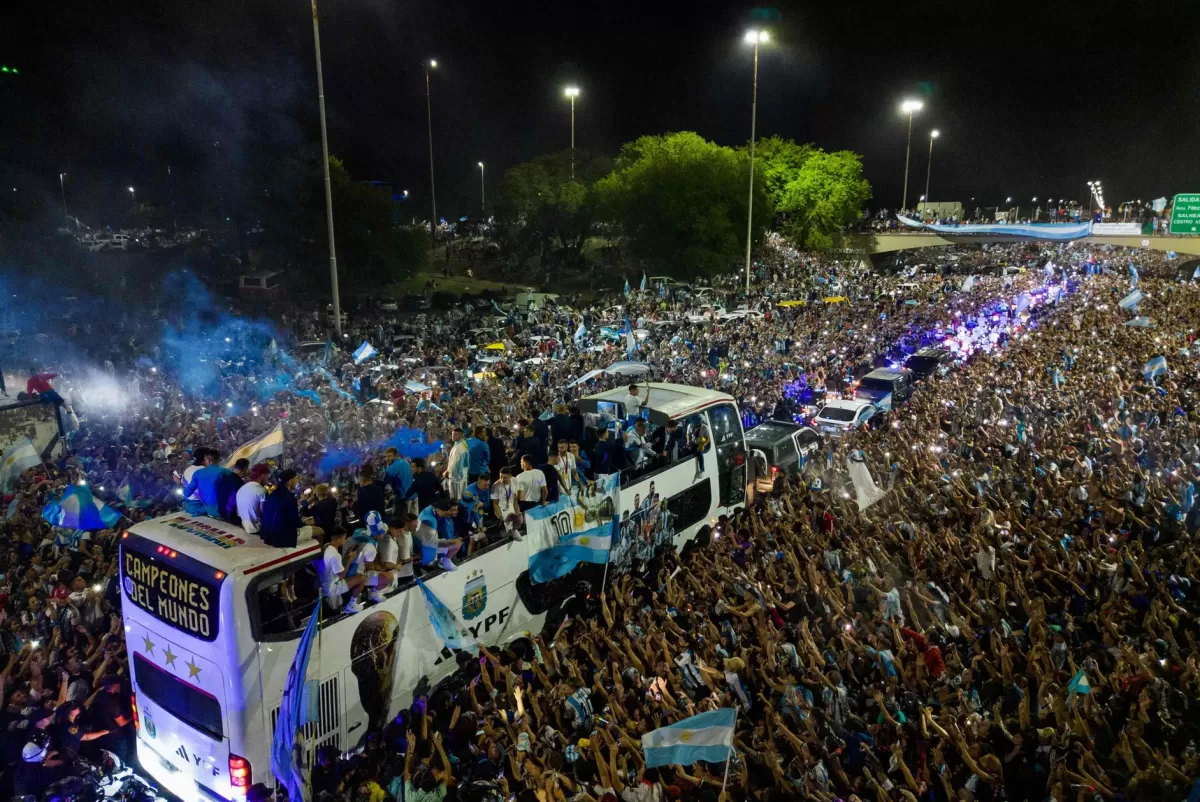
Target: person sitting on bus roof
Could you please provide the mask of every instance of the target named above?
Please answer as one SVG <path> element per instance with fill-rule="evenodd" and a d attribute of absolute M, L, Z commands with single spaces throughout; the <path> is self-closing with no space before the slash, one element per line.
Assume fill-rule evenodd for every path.
<path fill-rule="evenodd" d="M 240 523 L 236 497 L 239 490 L 245 483 L 250 468 L 249 459 L 241 458 L 236 460 L 230 472 L 218 480 L 216 488 L 218 503 L 223 518 L 234 523 Z"/>
<path fill-rule="evenodd" d="M 344 613 L 354 614 L 360 612 L 361 608 L 357 604 L 357 599 L 367 582 L 367 576 L 363 574 L 348 577 L 349 569 L 344 567 L 341 558 L 341 548 L 345 541 L 346 535 L 344 531 L 339 529 L 332 532 L 320 559 L 316 563 L 316 569 L 323 596 L 329 604 L 335 608 L 340 603 L 343 596 L 349 594 L 349 598 L 342 609 Z"/>
<path fill-rule="evenodd" d="M 220 494 L 220 488 L 227 480 L 226 475 L 233 473 L 219 464 L 220 454 L 217 449 L 208 448 L 204 456 L 204 466 L 193 473 L 190 481 L 184 489 L 184 497 L 198 496 L 203 514 L 216 519 L 222 519 L 224 511 Z"/>
<path fill-rule="evenodd" d="M 378 588 L 391 586 L 393 577 L 389 571 L 378 569 L 379 539 L 387 535 L 388 529 L 380 512 L 370 511 L 364 519 L 365 528 L 358 529 L 353 533 L 347 554 L 351 557 L 347 576 L 352 577 L 360 575 L 365 576 L 369 599 L 373 602 L 378 603 L 384 600 Z"/>
<path fill-rule="evenodd" d="M 440 555 L 440 566 L 443 570 L 452 571 L 457 569 L 451 560 L 461 546 L 461 539 L 454 537 L 453 522 L 458 512 L 458 502 L 448 498 L 440 498 L 422 510 L 418 517 L 417 538 L 421 546 L 421 564 L 428 567 L 433 565 Z"/>
<path fill-rule="evenodd" d="M 270 469 L 265 463 L 257 463 L 249 471 L 248 480 L 238 490 L 235 497 L 235 502 L 238 516 L 241 522 L 242 528 L 251 534 L 257 534 L 261 524 L 263 503 L 266 497 L 266 490 L 262 483 L 269 475 Z"/>
<path fill-rule="evenodd" d="M 261 528 L 258 535 L 269 545 L 284 548 L 296 547 L 298 541 L 324 534 L 322 530 L 312 524 L 312 519 L 305 520 L 301 518 L 294 492 L 299 482 L 299 475 L 293 470 L 283 470 L 278 474 L 276 490 L 266 496 L 263 504 Z"/>
<path fill-rule="evenodd" d="M 207 465 L 206 458 L 209 449 L 203 445 L 193 450 L 193 463 L 186 467 L 182 475 L 181 484 L 184 488 L 188 487 L 196 472 Z M 204 515 L 204 508 L 198 490 L 189 493 L 185 491 L 184 496 L 184 508 L 186 513 L 190 515 Z"/>

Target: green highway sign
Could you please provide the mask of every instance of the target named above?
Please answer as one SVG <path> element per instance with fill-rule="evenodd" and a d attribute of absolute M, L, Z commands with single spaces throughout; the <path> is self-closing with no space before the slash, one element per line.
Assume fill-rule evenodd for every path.
<path fill-rule="evenodd" d="M 1200 194 L 1178 194 L 1174 198 L 1169 230 L 1171 234 L 1200 234 Z"/>

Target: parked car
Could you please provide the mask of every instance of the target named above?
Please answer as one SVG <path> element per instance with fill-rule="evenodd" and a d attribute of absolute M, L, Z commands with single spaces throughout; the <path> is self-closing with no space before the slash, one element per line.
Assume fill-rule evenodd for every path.
<path fill-rule="evenodd" d="M 747 431 L 745 437 L 755 461 L 755 475 L 757 492 L 772 492 L 785 475 L 800 475 L 821 445 L 821 434 L 812 428 L 784 421 L 768 420 Z"/>

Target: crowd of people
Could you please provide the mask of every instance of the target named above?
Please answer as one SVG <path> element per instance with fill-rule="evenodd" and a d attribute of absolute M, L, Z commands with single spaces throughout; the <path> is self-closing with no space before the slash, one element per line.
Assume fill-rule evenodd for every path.
<path fill-rule="evenodd" d="M 350 320 L 344 341 L 302 356 L 288 344 L 327 338 L 325 320 L 297 312 L 278 322 L 271 342 L 221 344 L 215 384 L 189 387 L 178 355 L 152 345 L 136 355 L 122 347 L 99 372 L 46 363 L 29 372 L 63 397 L 71 430 L 63 457 L 27 471 L 5 497 L 3 578 L 4 743 L 14 794 L 46 782 L 56 762 L 104 749 L 130 756 L 131 724 L 113 531 L 63 531 L 44 523 L 40 511 L 53 494 L 82 481 L 135 522 L 183 506 L 291 537 L 318 536 L 337 546 L 382 505 L 413 534 L 427 514 L 453 514 L 489 484 L 562 463 L 581 483 L 637 457 L 638 442 L 607 448 L 583 438 L 574 399 L 628 380 L 606 374 L 572 387 L 578 377 L 625 359 L 649 365 L 655 379 L 723 390 L 739 400 L 745 421 L 806 416 L 813 400 L 849 387 L 862 374 L 933 341 L 952 344 L 957 368 L 927 382 L 880 427 L 823 443 L 827 457 L 771 495 L 723 520 L 707 548 L 655 554 L 644 571 L 578 597 L 557 630 L 489 650 L 370 739 L 353 762 L 325 754 L 311 772 L 313 791 L 333 799 L 501 798 L 652 802 L 668 799 L 999 799 L 1184 798 L 1200 772 L 1189 708 L 1199 687 L 1193 586 L 1200 466 L 1194 326 L 1200 318 L 1200 292 L 1155 252 L 1032 243 L 955 249 L 936 272 L 872 273 L 853 259 L 802 253 L 773 237 L 758 255 L 749 295 L 739 275 L 716 277 L 704 291 L 662 284 L 582 303 L 515 311 L 487 301 L 420 316 L 378 310 Z M 729 763 L 644 768 L 639 735 L 714 707 L 738 709 L 737 736 Z M 204 466 L 283 422 L 284 450 L 274 466 L 240 465 L 239 490 L 195 479 Z M 872 467 L 887 493 L 859 512 L 844 466 L 852 453 Z M 472 545 L 440 537 L 418 561 L 450 568 Z M 1124 326 L 1133 263 L 1150 327 Z M 522 506 L 474 509 L 518 532 Z M 1170 372 L 1145 379 L 1142 366 L 1162 354 Z M 379 352 L 359 365 L 350 354 L 365 340 Z M 537 505 L 547 496 L 532 485 L 517 502 Z"/>

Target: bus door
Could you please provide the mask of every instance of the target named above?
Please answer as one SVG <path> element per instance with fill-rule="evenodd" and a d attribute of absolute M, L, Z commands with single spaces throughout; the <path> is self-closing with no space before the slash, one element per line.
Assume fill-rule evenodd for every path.
<path fill-rule="evenodd" d="M 709 409 L 711 431 L 715 450 L 718 476 L 719 506 L 727 508 L 745 503 L 747 478 L 746 452 L 743 429 L 738 411 L 731 403 L 721 403 Z"/>
<path fill-rule="evenodd" d="M 226 693 L 228 681 L 215 659 L 220 653 L 220 592 L 224 574 L 135 534 L 121 540 L 121 581 L 129 665 L 134 695 L 134 712 L 139 761 L 174 794 L 188 798 L 196 796 L 198 785 L 227 799 L 245 776 L 241 758 L 230 753 L 228 735 L 231 721 Z"/>

